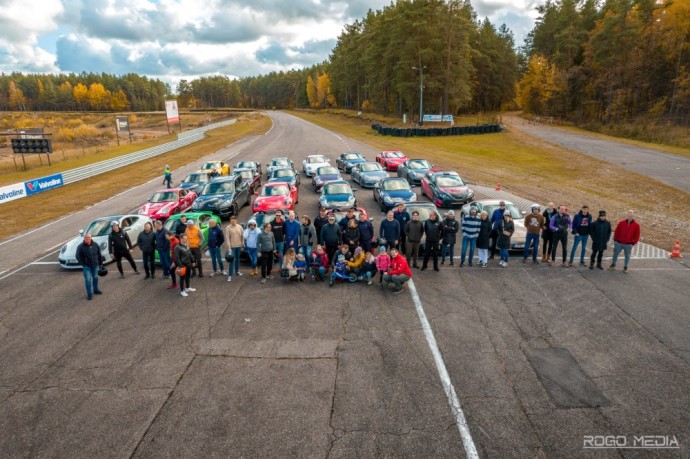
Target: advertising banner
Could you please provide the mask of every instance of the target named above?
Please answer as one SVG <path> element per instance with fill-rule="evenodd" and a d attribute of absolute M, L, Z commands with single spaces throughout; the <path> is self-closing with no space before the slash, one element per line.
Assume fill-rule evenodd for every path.
<path fill-rule="evenodd" d="M 12 201 L 21 198 L 26 197 L 25 185 L 23 181 L 15 184 L 6 186 L 0 187 L 0 204 Z"/>
<path fill-rule="evenodd" d="M 117 131 L 129 131 L 129 124 L 128 117 L 116 117 L 116 127 Z"/>
<path fill-rule="evenodd" d="M 166 100 L 165 102 L 167 122 L 172 123 L 177 123 L 179 120 L 179 112 L 177 102 L 176 100 Z"/>
<path fill-rule="evenodd" d="M 55 188 L 59 187 L 63 185 L 63 179 L 62 174 L 53 174 L 55 175 L 48 176 L 30 181 L 25 183 L 26 194 L 30 196 L 31 195 L 35 194 Z"/>
<path fill-rule="evenodd" d="M 426 122 L 453 122 L 453 115 L 443 115 L 437 114 L 439 115 L 431 114 L 425 114 L 423 117 L 423 121 Z"/>

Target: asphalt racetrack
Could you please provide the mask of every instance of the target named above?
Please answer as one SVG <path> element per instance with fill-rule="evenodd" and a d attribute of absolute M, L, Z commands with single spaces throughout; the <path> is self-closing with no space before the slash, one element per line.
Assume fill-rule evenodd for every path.
<path fill-rule="evenodd" d="M 228 282 L 221 276 L 191 279 L 195 291 L 184 299 L 162 279 L 146 280 L 127 271 L 125 280 L 111 274 L 100 281 L 104 294 L 86 302 L 82 273 L 63 271 L 57 264 L 57 249 L 95 217 L 132 211 L 161 186 L 157 179 L 55 223 L 0 242 L 0 449 L 3 457 L 494 457 L 689 457 L 690 453 L 690 273 L 687 263 L 663 259 L 632 259 L 630 273 L 528 265 L 515 260 L 504 270 L 492 260 L 486 269 L 443 265 L 440 272 L 413 270 L 413 280 L 399 296 L 373 284 L 286 283 L 277 277 L 262 286 L 258 278 L 246 275 Z M 275 124 L 269 133 L 230 145 L 206 158 L 227 160 L 256 159 L 265 164 L 273 156 L 291 156 L 299 169 L 306 154 L 325 154 L 333 160 L 343 151 L 356 150 L 373 159 L 376 151 L 283 113 L 270 112 Z M 318 198 L 303 177 L 297 212 L 316 216 Z M 368 189 L 356 194 L 378 224 L 382 217 Z M 197 167 L 197 163 L 173 172 L 176 182 Z M 613 435 L 615 447 L 591 452 L 588 448 L 609 444 Z M 657 450 L 641 441 L 654 436 Z M 242 222 L 250 215 L 248 206 L 241 210 Z"/>

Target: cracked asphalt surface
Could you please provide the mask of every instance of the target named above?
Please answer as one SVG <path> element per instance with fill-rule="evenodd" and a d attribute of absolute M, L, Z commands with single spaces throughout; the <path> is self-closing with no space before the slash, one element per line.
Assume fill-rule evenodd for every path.
<path fill-rule="evenodd" d="M 397 296 L 375 285 L 291 283 L 276 278 L 261 286 L 257 277 L 191 279 L 196 291 L 183 299 L 161 279 L 145 280 L 128 272 L 124 280 L 109 275 L 100 283 L 104 294 L 87 303 L 81 273 L 61 271 L 57 264 L 28 264 L 40 256 L 45 263 L 58 260 L 51 250 L 95 216 L 131 210 L 159 186 L 153 181 L 60 222 L 63 233 L 51 226 L 0 248 L 21 269 L 0 279 L 0 451 L 7 457 L 463 457 L 466 453 L 408 290 Z M 633 260 L 630 273 L 526 265 L 512 260 L 508 269 L 441 266 L 440 273 L 413 271 L 416 286 L 481 457 L 568 457 L 588 455 L 611 457 L 689 456 L 690 427 L 690 271 L 685 261 Z M 261 159 L 288 154 L 298 165 L 306 154 L 321 153 L 333 158 L 349 148 L 373 157 L 376 151 L 279 112 L 271 112 L 276 126 L 268 134 L 231 145 L 208 158 Z M 583 450 L 584 435 L 664 435 L 677 437 L 681 448 L 662 451 L 613 449 L 591 452 Z M 547 362 L 551 352 L 571 355 L 575 364 L 554 376 L 528 357 L 537 353 Z M 317 197 L 307 185 L 300 189 L 299 213 L 316 214 Z M 566 408 L 549 393 L 556 388 L 577 396 L 584 407 Z M 574 370 L 580 371 L 605 399 L 597 399 L 586 386 L 571 388 Z M 378 223 L 382 217 L 367 190 L 357 195 Z M 35 240 L 37 248 L 22 251 L 21 246 Z"/>

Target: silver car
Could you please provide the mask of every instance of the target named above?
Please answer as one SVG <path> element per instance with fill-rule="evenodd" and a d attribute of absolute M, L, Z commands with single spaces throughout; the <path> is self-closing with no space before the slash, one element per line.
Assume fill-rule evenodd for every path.
<path fill-rule="evenodd" d="M 514 222 L 515 230 L 511 238 L 511 250 L 523 250 L 526 239 L 527 231 L 524 225 L 524 219 L 527 212 L 521 210 L 512 202 L 503 200 L 506 205 L 506 211 L 510 212 Z M 495 199 L 485 199 L 471 202 L 462 207 L 462 215 L 469 215 L 469 211 L 472 206 L 478 209 L 478 216 L 484 209 L 488 214 L 489 220 L 493 212 L 499 208 L 499 204 L 501 200 Z"/>

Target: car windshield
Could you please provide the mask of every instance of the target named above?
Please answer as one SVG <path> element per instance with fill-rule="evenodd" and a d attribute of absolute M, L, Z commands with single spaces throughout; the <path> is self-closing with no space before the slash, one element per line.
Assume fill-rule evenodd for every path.
<path fill-rule="evenodd" d="M 217 182 L 215 183 L 210 183 L 206 184 L 202 192 L 203 195 L 221 194 L 230 193 L 234 192 L 234 182 Z"/>
<path fill-rule="evenodd" d="M 238 173 L 243 179 L 248 180 L 252 180 L 254 176 L 253 172 L 250 170 L 245 170 L 241 171 L 235 171 L 235 173 Z"/>
<path fill-rule="evenodd" d="M 329 161 L 323 156 L 312 156 L 308 158 L 307 162 L 311 164 L 318 163 L 324 163 Z"/>
<path fill-rule="evenodd" d="M 381 188 L 386 191 L 409 190 L 410 186 L 406 180 L 402 179 L 397 179 L 393 180 L 384 180 L 381 184 Z"/>
<path fill-rule="evenodd" d="M 340 222 L 341 220 L 347 216 L 347 211 L 339 211 L 337 212 L 331 212 L 330 214 L 335 216 L 336 222 Z M 360 211 L 354 211 L 354 215 L 357 221 L 359 221 L 359 219 Z"/>
<path fill-rule="evenodd" d="M 281 169 L 274 171 L 272 174 L 272 178 L 286 177 L 290 177 L 294 176 L 294 172 L 290 169 Z"/>
<path fill-rule="evenodd" d="M 266 223 L 272 223 L 275 219 L 275 213 L 256 213 L 252 215 L 251 219 L 255 220 L 257 223 L 257 228 L 263 229 L 263 225 Z M 247 226 L 245 223 L 245 227 Z"/>
<path fill-rule="evenodd" d="M 287 186 L 284 185 L 276 186 L 265 185 L 261 192 L 261 196 L 285 196 L 289 194 L 289 190 Z"/>
<path fill-rule="evenodd" d="M 332 183 L 324 187 L 324 194 L 328 195 L 333 194 L 351 194 L 352 192 L 350 186 L 346 183 L 340 183 L 332 184 Z"/>
<path fill-rule="evenodd" d="M 214 162 L 206 162 L 201 169 L 204 170 L 211 170 L 215 168 L 220 168 L 220 163 Z"/>
<path fill-rule="evenodd" d="M 420 221 L 426 221 L 429 217 L 432 212 L 436 213 L 435 207 L 427 206 L 409 206 L 409 204 L 407 209 L 406 209 L 411 216 L 414 211 L 417 211 L 419 214 Z"/>
<path fill-rule="evenodd" d="M 381 171 L 382 169 L 381 165 L 377 163 L 367 163 L 359 166 L 359 168 L 362 172 Z"/>
<path fill-rule="evenodd" d="M 253 161 L 242 161 L 237 164 L 236 168 L 255 168 L 255 165 Z"/>
<path fill-rule="evenodd" d="M 456 187 L 465 186 L 465 183 L 460 177 L 450 176 L 437 177 L 436 183 L 438 187 Z"/>
<path fill-rule="evenodd" d="M 391 158 L 399 158 L 404 156 L 402 152 L 398 151 L 386 151 L 388 152 L 384 152 L 384 157 Z"/>
<path fill-rule="evenodd" d="M 175 233 L 175 229 L 180 220 L 179 218 L 174 218 L 174 216 L 166 220 L 166 221 L 163 226 L 164 230 L 169 231 L 173 231 L 171 232 Z"/>
<path fill-rule="evenodd" d="M 408 167 L 411 169 L 428 169 L 431 167 L 429 163 L 425 160 L 413 160 L 408 162 Z"/>
<path fill-rule="evenodd" d="M 183 181 L 183 183 L 199 183 L 197 182 L 207 181 L 207 175 L 205 174 L 193 173 L 194 174 L 189 174 Z"/>
<path fill-rule="evenodd" d="M 349 153 L 344 156 L 344 159 L 347 160 L 359 159 L 362 158 L 361 154 L 357 153 Z"/>
<path fill-rule="evenodd" d="M 161 192 L 156 192 L 150 199 L 150 203 L 171 202 L 176 201 L 178 197 L 177 192 L 171 191 L 165 191 Z"/>
<path fill-rule="evenodd" d="M 286 159 L 275 159 L 272 161 L 272 165 L 275 166 L 289 166 L 289 161 Z"/>
<path fill-rule="evenodd" d="M 86 230 L 84 234 L 89 233 L 93 237 L 106 236 L 111 233 L 111 220 L 97 220 L 92 222 Z"/>
<path fill-rule="evenodd" d="M 514 204 L 510 203 L 506 203 L 506 210 L 510 212 L 512 219 L 522 219 L 523 216 L 519 209 Z M 483 208 L 488 214 L 490 218 L 494 211 L 499 208 L 498 204 L 492 204 L 490 205 L 485 205 Z"/>
<path fill-rule="evenodd" d="M 339 173 L 338 169 L 334 167 L 321 167 L 317 169 L 317 175 L 335 175 Z"/>

